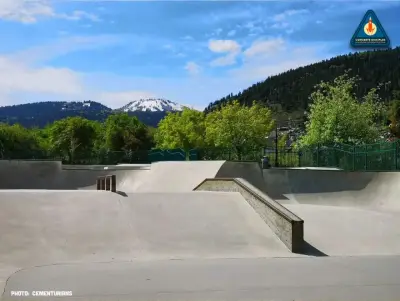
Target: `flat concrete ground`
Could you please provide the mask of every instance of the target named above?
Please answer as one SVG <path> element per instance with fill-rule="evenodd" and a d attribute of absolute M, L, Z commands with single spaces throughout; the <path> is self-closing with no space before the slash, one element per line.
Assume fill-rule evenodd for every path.
<path fill-rule="evenodd" d="M 283 301 L 304 300 L 318 301 L 323 300 L 355 300 L 374 301 L 378 300 L 397 301 L 400 294 L 399 256 L 367 257 L 346 257 L 243 259 L 189 259 L 177 261 L 166 260 L 122 262 L 94 264 L 82 264 L 38 267 L 22 271 L 11 277 L 2 300 L 30 300 L 26 297 L 20 298 L 10 297 L 11 291 L 22 291 L 54 290 L 71 291 L 74 296 L 66 298 L 53 298 L 57 300 L 135 300 L 152 301 L 156 300 L 171 301 L 203 300 L 218 301 L 224 300 L 251 301 L 279 300 Z M 31 297 L 36 300 L 48 300 L 52 298 L 37 298 Z"/>
<path fill-rule="evenodd" d="M 330 256 L 352 256 L 375 255 L 400 255 L 400 212 L 384 211 L 379 211 L 371 209 L 346 207 L 299 204 L 295 205 L 286 203 L 286 207 L 305 221 L 304 226 L 305 238 L 307 242 L 320 251 Z"/>

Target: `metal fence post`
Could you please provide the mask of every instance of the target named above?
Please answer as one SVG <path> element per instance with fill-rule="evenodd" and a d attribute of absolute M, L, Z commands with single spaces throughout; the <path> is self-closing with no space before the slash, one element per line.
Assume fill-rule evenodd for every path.
<path fill-rule="evenodd" d="M 100 190 L 105 190 L 105 186 L 107 186 L 105 184 L 106 180 L 104 176 L 102 178 L 101 176 L 100 183 Z"/>
<path fill-rule="evenodd" d="M 111 178 L 111 190 L 112 192 L 116 192 L 116 175 L 112 175 Z"/>
<path fill-rule="evenodd" d="M 111 187 L 111 176 L 106 176 L 105 179 L 105 189 L 106 191 L 110 191 Z"/>
<path fill-rule="evenodd" d="M 302 156 L 301 151 L 299 151 L 297 152 L 298 158 L 298 166 L 301 167 L 301 154 Z"/>

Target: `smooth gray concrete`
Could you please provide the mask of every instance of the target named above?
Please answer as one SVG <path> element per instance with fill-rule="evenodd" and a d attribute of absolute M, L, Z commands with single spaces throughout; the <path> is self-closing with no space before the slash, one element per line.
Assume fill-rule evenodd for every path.
<path fill-rule="evenodd" d="M 239 192 L 270 228 L 291 252 L 302 252 L 304 249 L 304 221 L 285 207 L 273 200 L 261 191 L 242 178 L 209 178 L 205 180 L 194 189 L 196 191 L 208 191 L 231 192 Z"/>
<path fill-rule="evenodd" d="M 318 205 L 371 208 L 379 210 L 400 211 L 400 172 L 350 172 L 338 170 L 294 169 L 270 169 L 262 170 L 257 162 L 225 162 L 217 173 L 216 177 L 232 177 L 243 178 L 267 194 L 272 198 L 279 201 L 283 204 L 311 204 Z"/>
<path fill-rule="evenodd" d="M 351 173 L 339 171 L 299 170 L 260 170 L 257 163 L 213 162 L 159 162 L 149 167 L 119 170 L 102 170 L 94 168 L 87 170 L 64 170 L 59 162 L 30 162 L 0 161 L 0 279 L 0 292 L 4 286 L 7 291 L 32 285 L 32 289 L 40 290 L 46 283 L 56 285 L 51 289 L 68 290 L 63 284 L 69 284 L 87 299 L 116 300 L 128 299 L 153 300 L 240 300 L 335 300 L 339 299 L 366 300 L 392 300 L 399 295 L 400 264 L 397 255 L 400 251 L 399 215 L 400 173 Z M 193 188 L 206 178 L 221 177 L 242 177 L 304 219 L 305 239 L 310 251 L 303 255 L 290 253 L 255 212 L 238 193 L 190 192 Z M 117 174 L 117 189 L 119 194 L 94 190 L 97 175 Z M 63 266 L 55 268 L 56 263 L 76 263 L 74 272 Z M 33 266 L 51 264 L 54 270 L 28 269 Z M 121 266 L 112 265 L 90 266 L 86 264 L 108 261 Z M 27 274 L 13 272 L 26 268 Z M 126 296 L 111 288 L 118 287 Z M 387 255 L 378 257 L 367 255 Z"/>
<path fill-rule="evenodd" d="M 0 192 L 0 272 L 5 271 L 0 276 L 7 276 L 19 269 L 39 265 L 69 262 L 126 261 L 137 259 L 155 260 L 164 259 L 270 257 L 293 256 L 239 193 L 212 193 L 208 192 L 184 193 L 134 193 L 124 197 L 107 191 L 71 191 L 37 191 L 14 191 Z M 6 278 L 0 278 L 4 282 Z"/>
<path fill-rule="evenodd" d="M 305 237 L 308 242 L 320 251 L 330 256 L 352 256 L 375 255 L 400 255 L 400 212 L 381 211 L 347 207 L 310 205 L 305 204 L 289 205 L 287 203 L 286 207 L 296 214 L 302 217 L 305 221 L 304 225 Z"/>
<path fill-rule="evenodd" d="M 184 300 L 217 300 L 235 300 L 280 301 L 305 300 L 318 301 L 333 300 L 396 301 L 400 295 L 400 256 L 386 256 L 384 257 L 360 257 L 291 258 L 269 259 L 193 259 L 177 261 L 138 261 L 119 263 L 80 264 L 68 265 L 54 265 L 27 269 L 14 274 L 9 280 L 2 300 L 30 300 L 26 297 L 20 298 L 10 297 L 10 291 L 64 290 L 72 292 L 73 296 L 66 298 L 52 298 L 57 300 L 167 300 L 175 301 Z M 49 300 L 51 297 L 31 299 Z"/>
<path fill-rule="evenodd" d="M 206 178 L 214 177 L 225 161 L 195 161 L 159 162 L 151 164 L 151 168 L 141 165 L 118 167 L 120 166 L 109 166 L 109 169 L 100 169 L 90 166 L 86 169 L 75 166 L 62 167 L 61 162 L 53 161 L 14 161 L 0 160 L 0 189 L 37 189 L 68 190 L 83 189 L 96 190 L 96 180 L 98 176 L 112 175 L 116 175 L 117 179 L 117 190 L 125 193 L 132 192 L 186 192 L 190 191 Z"/>

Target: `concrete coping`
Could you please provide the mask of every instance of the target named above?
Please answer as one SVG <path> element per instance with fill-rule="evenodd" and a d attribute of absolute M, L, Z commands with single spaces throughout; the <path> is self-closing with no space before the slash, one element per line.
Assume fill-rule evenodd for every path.
<path fill-rule="evenodd" d="M 193 190 L 218 191 L 233 191 L 240 192 L 244 198 L 260 216 L 278 237 L 288 248 L 292 252 L 301 252 L 304 245 L 304 221 L 292 212 L 262 192 L 247 181 L 241 178 L 207 178 L 194 188 Z M 213 182 L 224 182 L 228 184 L 215 187 L 211 186 Z M 236 184 L 236 189 L 231 184 L 232 183 Z"/>

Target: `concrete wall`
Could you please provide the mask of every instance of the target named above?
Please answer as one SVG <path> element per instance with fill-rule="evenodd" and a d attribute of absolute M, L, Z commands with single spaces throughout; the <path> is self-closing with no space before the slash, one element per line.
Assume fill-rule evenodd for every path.
<path fill-rule="evenodd" d="M 275 201 L 270 198 L 258 189 L 244 179 L 236 178 L 216 178 L 212 179 L 206 179 L 193 190 L 200 191 L 216 191 L 239 192 L 261 217 L 278 237 L 292 252 L 301 252 L 304 241 L 304 221 L 287 209 Z"/>

